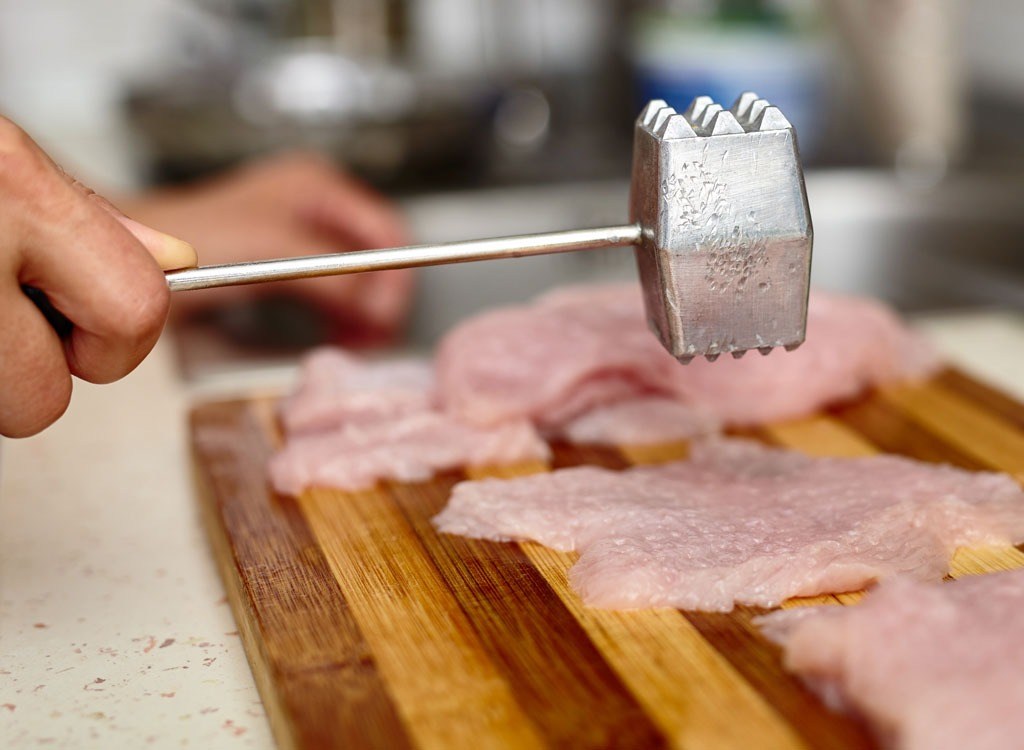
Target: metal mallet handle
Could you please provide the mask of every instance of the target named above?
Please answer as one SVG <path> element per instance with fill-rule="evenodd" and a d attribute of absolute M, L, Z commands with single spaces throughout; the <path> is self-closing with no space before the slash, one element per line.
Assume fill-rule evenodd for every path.
<path fill-rule="evenodd" d="M 259 261 L 201 267 L 166 273 L 167 284 L 172 291 L 240 285 L 270 281 L 295 279 L 503 258 L 510 258 L 596 249 L 603 247 L 637 245 L 642 237 L 639 224 L 626 224 L 619 226 L 437 244 Z"/>

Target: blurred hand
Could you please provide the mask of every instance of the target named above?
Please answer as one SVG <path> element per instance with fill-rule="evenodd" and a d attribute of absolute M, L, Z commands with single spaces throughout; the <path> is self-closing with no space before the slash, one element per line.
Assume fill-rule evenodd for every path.
<path fill-rule="evenodd" d="M 407 244 L 407 236 L 400 215 L 382 198 L 316 154 L 292 153 L 258 160 L 216 178 L 180 189 L 164 190 L 121 203 L 129 213 L 145 223 L 184 238 L 202 250 L 204 263 L 214 264 L 356 250 Z M 175 295 L 175 308 L 190 311 L 252 296 L 298 294 L 328 314 L 345 321 L 348 327 L 364 326 L 386 335 L 394 334 L 404 319 L 411 299 L 412 279 L 411 271 L 390 271 L 188 292 Z"/>
<path fill-rule="evenodd" d="M 72 375 L 97 383 L 111 382 L 130 372 L 148 353 L 161 332 L 168 311 L 169 293 L 161 270 L 196 265 L 195 251 L 188 245 L 127 218 L 106 201 L 67 176 L 20 128 L 0 117 L 0 435 L 27 436 L 40 431 L 62 415 L 71 399 Z M 26 294 L 26 286 L 45 294 L 51 305 L 73 324 L 71 331 L 62 339 Z"/>

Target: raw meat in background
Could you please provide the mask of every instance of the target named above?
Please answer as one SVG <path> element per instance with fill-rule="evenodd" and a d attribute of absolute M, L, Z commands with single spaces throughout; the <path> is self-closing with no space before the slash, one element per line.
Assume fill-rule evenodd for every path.
<path fill-rule="evenodd" d="M 532 304 L 494 310 L 474 317 L 455 327 L 439 344 L 436 361 L 439 395 L 445 409 L 469 421 L 488 425 L 508 418 L 525 417 L 544 428 L 556 428 L 598 405 L 646 394 L 673 394 L 672 382 L 680 365 L 666 353 L 645 324 L 639 286 L 600 286 L 566 290 L 543 297 Z"/>
<path fill-rule="evenodd" d="M 1024 569 L 930 584 L 901 579 L 883 583 L 853 607 L 810 607 L 772 613 L 756 620 L 768 636 L 784 646 L 786 667 L 801 676 L 835 708 L 851 709 L 867 718 L 883 741 L 902 750 L 1000 750 L 1020 746 L 1024 731 L 1024 635 L 1019 618 L 1024 609 Z"/>
<path fill-rule="evenodd" d="M 307 488 L 327 487 L 345 490 L 367 489 L 383 479 L 404 482 L 425 481 L 440 471 L 472 466 L 508 465 L 549 458 L 549 448 L 529 423 L 523 420 L 506 422 L 492 427 L 468 425 L 439 412 L 422 412 L 383 420 L 372 424 L 337 428 L 330 431 L 294 436 L 270 460 L 268 470 L 272 485 L 281 494 L 297 495 Z"/>
<path fill-rule="evenodd" d="M 877 579 L 903 574 L 923 580 L 941 580 L 957 547 L 1024 542 L 1024 493 L 1012 478 L 1003 474 L 973 472 L 886 455 L 857 458 L 814 458 L 744 440 L 714 439 L 694 443 L 689 461 L 617 471 L 594 467 L 578 467 L 513 479 L 492 479 L 460 483 L 434 525 L 443 532 L 497 540 L 531 540 L 560 550 L 579 550 L 580 558 L 570 572 L 570 583 L 588 605 L 609 608 L 669 607 L 729 612 L 736 603 L 772 607 L 791 597 L 856 590 Z"/>
<path fill-rule="evenodd" d="M 676 391 L 683 400 L 698 403 L 712 411 L 728 425 L 751 426 L 808 415 L 828 405 L 851 399 L 875 387 L 902 381 L 924 379 L 941 366 L 937 355 L 921 335 L 911 330 L 891 308 L 875 300 L 812 291 L 809 306 L 806 340 L 796 351 L 775 350 L 765 357 L 751 351 L 741 359 L 721 358 L 713 363 L 699 358 L 678 372 Z"/>
<path fill-rule="evenodd" d="M 834 400 L 851 397 L 876 384 L 927 374 L 937 363 L 927 346 L 885 307 L 871 301 L 817 294 L 811 300 L 808 343 L 792 354 L 780 350 L 765 358 L 752 353 L 742 360 L 696 361 L 684 367 L 667 354 L 646 327 L 640 290 L 635 284 L 567 288 L 547 294 L 532 304 L 484 313 L 455 328 L 441 343 L 434 368 L 425 360 L 366 361 L 337 350 L 318 350 L 305 359 L 294 392 L 284 400 L 279 413 L 289 444 L 271 466 L 272 482 L 282 492 L 294 493 L 314 484 L 356 490 L 384 479 L 413 481 L 428 478 L 432 472 L 469 465 L 516 463 L 548 456 L 539 433 L 580 443 L 632 446 L 672 442 L 716 433 L 725 425 L 744 425 L 806 414 Z M 509 440 L 508 450 L 500 450 L 499 439 Z"/>
<path fill-rule="evenodd" d="M 279 413 L 286 432 L 285 444 L 268 463 L 268 474 L 276 492 L 295 496 L 310 487 L 330 487 L 349 491 L 369 488 L 382 480 L 413 482 L 427 480 L 437 472 L 467 466 L 508 465 L 549 458 L 549 448 L 529 422 L 520 418 L 492 426 L 469 425 L 436 409 L 430 364 L 422 360 L 365 361 L 337 350 L 325 349 L 312 353 L 302 364 L 295 392 L 285 399 Z"/>
<path fill-rule="evenodd" d="M 282 400 L 279 415 L 286 433 L 290 435 L 325 430 L 345 425 L 371 423 L 380 419 L 431 410 L 434 400 L 434 377 L 431 363 L 423 359 L 410 359 L 370 362 L 335 348 L 320 348 L 306 356 L 300 366 L 296 384 L 291 393 Z"/>
<path fill-rule="evenodd" d="M 712 363 L 700 358 L 682 367 L 660 345 L 647 328 L 640 290 L 635 284 L 571 288 L 550 293 L 531 304 L 484 313 L 456 327 L 441 343 L 436 362 L 439 396 L 446 409 L 469 421 L 488 424 L 512 417 L 527 417 L 545 429 L 556 429 L 595 407 L 639 396 L 658 395 L 701 406 L 729 425 L 752 425 L 807 415 L 830 403 L 851 398 L 872 387 L 901 380 L 925 377 L 937 368 L 938 360 L 923 338 L 908 329 L 891 309 L 876 301 L 817 292 L 811 295 L 806 343 L 794 352 L 774 351 L 766 357 L 748 352 L 741 360 L 725 356 Z"/>
<path fill-rule="evenodd" d="M 632 398 L 596 407 L 563 425 L 557 432 L 556 436 L 576 444 L 603 445 L 612 447 L 654 445 L 712 435 L 721 431 L 721 421 L 708 410 L 663 397 L 652 396 Z"/>

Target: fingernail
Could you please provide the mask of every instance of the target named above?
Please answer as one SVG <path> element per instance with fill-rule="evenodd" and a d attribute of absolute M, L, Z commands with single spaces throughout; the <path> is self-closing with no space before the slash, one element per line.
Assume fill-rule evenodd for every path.
<path fill-rule="evenodd" d="M 198 263 L 198 255 L 194 247 L 189 243 L 170 235 L 159 232 L 164 249 L 163 257 L 157 257 L 158 262 L 163 270 L 168 271 L 196 267 Z"/>
<path fill-rule="evenodd" d="M 195 267 L 198 262 L 197 254 L 195 248 L 189 243 L 136 221 L 121 214 L 118 219 L 147 249 L 153 256 L 162 270 L 167 271 Z"/>

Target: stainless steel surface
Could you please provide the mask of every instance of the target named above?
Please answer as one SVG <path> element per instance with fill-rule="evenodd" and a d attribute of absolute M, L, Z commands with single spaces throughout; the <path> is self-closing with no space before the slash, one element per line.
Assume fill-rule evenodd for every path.
<path fill-rule="evenodd" d="M 314 277 L 495 259 L 500 259 L 588 250 L 606 247 L 637 245 L 642 230 L 635 223 L 595 229 L 571 230 L 551 233 L 404 247 L 210 266 L 171 272 L 166 275 L 168 285 L 172 291 L 180 291 Z"/>
<path fill-rule="evenodd" d="M 636 254 L 649 322 L 667 349 L 683 362 L 703 354 L 712 360 L 724 352 L 738 356 L 755 347 L 764 355 L 776 346 L 795 347 L 804 341 L 811 262 L 812 230 L 802 170 L 793 129 L 780 111 L 750 91 L 741 95 L 730 111 L 706 97 L 698 97 L 682 115 L 661 101 L 650 102 L 636 122 L 631 193 L 631 218 L 645 229 Z"/>

